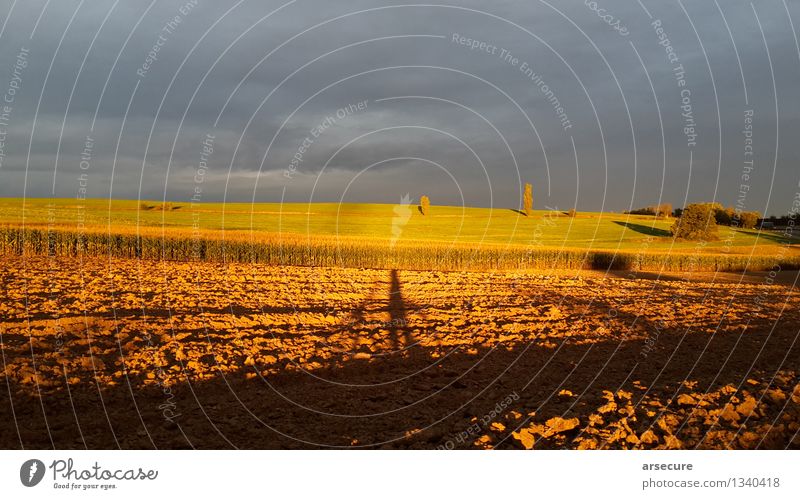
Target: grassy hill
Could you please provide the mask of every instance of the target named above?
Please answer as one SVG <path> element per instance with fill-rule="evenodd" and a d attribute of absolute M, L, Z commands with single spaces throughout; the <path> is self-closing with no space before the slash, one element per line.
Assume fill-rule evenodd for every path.
<path fill-rule="evenodd" d="M 602 252 L 601 263 L 618 253 L 638 261 L 622 265 L 640 268 L 654 268 L 693 256 L 703 258 L 705 263 L 726 261 L 731 269 L 750 263 L 768 269 L 777 261 L 793 267 L 800 261 L 800 253 L 795 240 L 786 239 L 775 233 L 720 227 L 718 240 L 703 244 L 675 240 L 668 235 L 672 219 L 662 220 L 649 216 L 580 212 L 574 219 L 561 212 L 536 211 L 529 218 L 515 210 L 432 206 L 430 215 L 422 215 L 416 205 L 311 203 L 261 204 L 237 203 L 217 204 L 162 203 L 154 201 L 96 200 L 0 199 L 0 226 L 7 232 L 22 227 L 56 233 L 63 239 L 60 247 L 74 245 L 75 234 L 107 238 L 109 234 L 132 239 L 123 245 L 142 245 L 137 239 L 158 239 L 163 253 L 168 241 L 182 241 L 170 255 L 176 258 L 189 258 L 190 252 L 181 246 L 204 244 L 203 255 L 227 250 L 217 247 L 223 238 L 229 248 L 228 254 L 253 252 L 253 246 L 276 245 L 281 252 L 329 252 L 330 264 L 345 264 L 357 266 L 403 264 L 402 254 L 416 255 L 436 252 L 436 258 L 423 258 L 414 264 L 441 268 L 443 261 L 450 259 L 447 268 L 472 267 L 471 263 L 482 261 L 478 266 L 523 268 L 531 265 L 533 253 L 542 256 L 537 266 L 555 254 L 569 254 L 567 266 L 586 266 L 587 254 L 592 267 L 593 253 Z M 321 264 L 317 259 L 301 259 L 290 263 Z M 490 252 L 488 265 L 477 252 Z M 264 253 L 267 262 L 275 263 L 270 250 Z M 244 245 L 238 251 L 231 250 L 233 244 Z M 13 237 L 4 237 L 7 247 Z M 98 239 L 95 246 L 106 244 Z"/>

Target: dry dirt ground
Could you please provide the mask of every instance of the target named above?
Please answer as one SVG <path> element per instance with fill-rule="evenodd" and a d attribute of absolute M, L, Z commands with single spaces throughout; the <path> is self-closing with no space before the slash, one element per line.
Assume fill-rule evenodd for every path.
<path fill-rule="evenodd" d="M 0 336 L 5 383 L 0 388 L 0 447 L 5 448 L 278 448 L 360 447 L 401 448 L 800 448 L 800 341 L 800 298 L 791 286 L 755 282 L 639 279 L 634 276 L 504 274 L 281 267 L 91 259 L 6 259 L 1 262 Z"/>

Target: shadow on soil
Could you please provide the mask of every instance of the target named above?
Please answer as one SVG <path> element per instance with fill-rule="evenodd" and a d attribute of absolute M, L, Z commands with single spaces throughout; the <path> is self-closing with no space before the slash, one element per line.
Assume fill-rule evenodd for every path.
<path fill-rule="evenodd" d="M 6 379 L 10 396 L 0 403 L 0 447 L 5 448 L 136 448 L 304 448 L 366 446 L 393 448 L 434 448 L 450 441 L 512 394 L 520 396 L 498 418 L 513 410 L 523 415 L 535 412 L 539 422 L 555 416 L 580 418 L 582 426 L 590 413 L 605 402 L 603 391 L 630 390 L 636 399 L 642 392 L 631 383 L 650 388 L 648 393 L 670 399 L 685 380 L 697 381 L 696 392 L 731 384 L 738 386 L 755 372 L 762 379 L 770 379 L 776 368 L 800 370 L 795 326 L 780 327 L 771 332 L 767 324 L 754 324 L 746 334 L 721 332 L 714 334 L 659 330 L 654 348 L 648 352 L 644 340 L 626 340 L 622 334 L 611 334 L 605 341 L 582 341 L 581 336 L 553 338 L 532 337 L 527 341 L 489 346 L 474 343 L 469 352 L 457 347 L 412 347 L 394 355 L 360 359 L 343 356 L 311 374 L 286 367 L 279 373 L 262 377 L 258 366 L 215 374 L 212 379 L 183 381 L 169 388 L 138 377 L 120 378 L 117 384 L 97 387 L 91 372 L 67 374 L 82 377 L 78 385 L 60 385 L 43 391 L 40 399 L 35 386 Z M 398 341 L 411 341 L 409 328 L 405 324 L 407 309 L 398 272 L 391 273 L 388 303 Z M 581 306 L 591 314 L 603 314 L 614 304 L 594 300 L 563 306 L 567 308 Z M 638 317 L 622 317 L 652 332 L 654 327 Z M 583 396 L 569 401 L 557 395 L 564 389 Z M 771 442 L 772 447 L 792 446 L 788 441 Z M 628 423 L 646 427 L 654 422 L 642 420 Z M 513 447 L 510 438 L 499 447 Z"/>

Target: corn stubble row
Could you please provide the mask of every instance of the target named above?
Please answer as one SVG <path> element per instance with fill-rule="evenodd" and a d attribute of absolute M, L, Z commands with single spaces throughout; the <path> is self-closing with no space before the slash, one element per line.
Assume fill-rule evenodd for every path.
<path fill-rule="evenodd" d="M 341 237 L 289 234 L 233 233 L 220 236 L 220 232 L 206 231 L 199 234 L 173 229 L 124 230 L 114 233 L 95 230 L 85 232 L 39 228 L 0 227 L 0 254 L 6 256 L 19 255 L 71 257 L 83 256 L 185 261 L 231 262 L 305 266 L 335 266 L 360 268 L 456 270 L 586 269 L 689 271 L 752 271 L 778 269 L 787 270 L 800 268 L 800 257 L 777 251 L 778 255 L 743 255 L 688 253 L 617 252 L 539 247 L 502 246 L 412 241 L 398 243 L 392 248 L 382 241 Z"/>

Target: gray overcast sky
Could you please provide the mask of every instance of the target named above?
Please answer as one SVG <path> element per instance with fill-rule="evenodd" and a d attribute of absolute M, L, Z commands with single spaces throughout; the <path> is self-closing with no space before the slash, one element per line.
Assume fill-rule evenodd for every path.
<path fill-rule="evenodd" d="M 202 201 L 333 201 L 397 203 L 403 194 L 428 194 L 434 204 L 518 207 L 522 179 L 533 183 L 536 208 L 618 211 L 662 201 L 675 204 L 710 199 L 768 213 L 787 213 L 798 190 L 800 52 L 792 23 L 800 25 L 799 2 L 600 0 L 596 2 L 461 1 L 435 6 L 410 5 L 395 1 L 297 1 L 112 0 L 0 0 L 0 94 L 0 197 L 76 197 L 83 183 L 90 197 L 189 200 L 196 192 Z M 752 150 L 744 132 L 752 128 Z"/>

